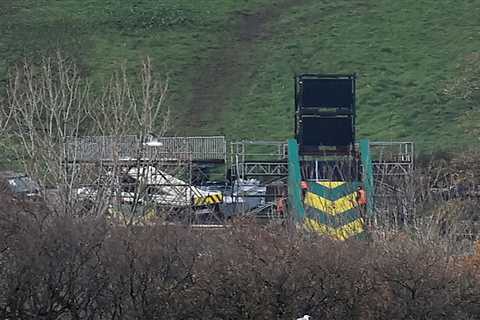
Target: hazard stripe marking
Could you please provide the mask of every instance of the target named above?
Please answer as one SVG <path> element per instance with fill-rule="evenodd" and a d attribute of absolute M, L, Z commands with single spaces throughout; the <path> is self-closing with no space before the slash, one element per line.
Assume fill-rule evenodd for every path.
<path fill-rule="evenodd" d="M 305 196 L 304 203 L 309 206 L 331 215 L 337 215 L 352 209 L 358 205 L 356 199 L 356 194 L 354 193 L 345 196 L 335 201 L 328 200 L 313 193 L 307 192 Z"/>
<path fill-rule="evenodd" d="M 335 201 L 347 195 L 357 191 L 357 188 L 362 184 L 357 182 L 352 182 L 348 183 L 338 184 L 338 186 L 334 188 L 328 188 L 323 184 L 329 185 L 330 182 L 321 182 L 323 183 L 309 183 L 308 191 L 313 193 L 317 195 L 330 200 Z M 338 182 L 331 182 L 333 186 Z"/>
<path fill-rule="evenodd" d="M 194 205 L 198 206 L 203 205 L 207 205 L 221 203 L 223 202 L 223 194 L 219 193 L 217 194 L 212 194 L 207 196 L 195 197 L 194 200 Z"/>
<path fill-rule="evenodd" d="M 359 234 L 364 231 L 364 219 L 360 218 L 338 228 L 334 228 L 330 226 L 320 223 L 313 219 L 306 218 L 304 224 L 305 222 L 305 227 L 312 231 L 329 236 L 335 239 L 344 241 L 351 237 Z"/>
<path fill-rule="evenodd" d="M 346 182 L 342 181 L 320 181 L 316 183 L 330 189 L 332 189 L 345 185 Z"/>
<path fill-rule="evenodd" d="M 332 227 L 337 228 L 349 223 L 361 217 L 361 215 L 357 207 L 352 209 L 335 216 L 322 212 L 314 208 L 306 206 L 305 209 L 305 217 L 316 221 L 322 224 L 328 225 Z"/>

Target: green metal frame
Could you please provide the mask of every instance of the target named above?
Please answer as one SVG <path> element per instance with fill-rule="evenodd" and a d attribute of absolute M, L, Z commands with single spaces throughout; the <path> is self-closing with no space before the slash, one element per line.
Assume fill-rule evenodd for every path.
<path fill-rule="evenodd" d="M 302 200 L 302 191 L 300 186 L 301 180 L 301 175 L 299 154 L 299 150 L 297 142 L 295 139 L 288 139 L 288 185 L 289 205 L 296 221 L 299 222 L 303 221 L 305 216 L 305 212 Z"/>
<path fill-rule="evenodd" d="M 362 180 L 367 196 L 367 215 L 372 216 L 374 212 L 374 194 L 375 190 L 374 189 L 373 168 L 370 150 L 369 141 L 368 139 L 361 139 L 359 145 L 360 145 L 361 161 L 363 168 Z"/>

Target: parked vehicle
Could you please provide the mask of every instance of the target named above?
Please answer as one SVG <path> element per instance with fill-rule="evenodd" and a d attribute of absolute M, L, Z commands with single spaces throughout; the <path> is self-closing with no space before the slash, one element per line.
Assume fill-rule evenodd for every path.
<path fill-rule="evenodd" d="M 40 197 L 40 188 L 38 184 L 33 180 L 25 174 L 17 172 L 11 171 L 0 171 L 0 192 L 9 192 L 22 197 L 26 197 L 30 198 L 35 197 Z"/>

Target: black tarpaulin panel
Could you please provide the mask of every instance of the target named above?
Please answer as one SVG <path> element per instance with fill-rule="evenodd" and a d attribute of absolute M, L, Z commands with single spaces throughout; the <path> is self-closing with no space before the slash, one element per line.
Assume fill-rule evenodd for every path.
<path fill-rule="evenodd" d="M 304 117 L 303 116 L 301 124 L 301 135 L 300 139 L 303 146 L 345 146 L 353 143 L 353 131 L 352 120 L 350 117 L 334 118 Z"/>
<path fill-rule="evenodd" d="M 301 108 L 312 108 L 316 107 L 335 108 L 339 107 L 344 108 L 352 108 L 354 102 L 353 87 L 353 83 L 352 79 L 303 79 L 301 98 Z"/>

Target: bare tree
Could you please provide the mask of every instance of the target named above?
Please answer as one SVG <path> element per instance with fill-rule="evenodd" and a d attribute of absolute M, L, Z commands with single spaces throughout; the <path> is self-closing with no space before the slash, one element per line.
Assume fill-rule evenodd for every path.
<path fill-rule="evenodd" d="M 154 76 L 151 62 L 148 57 L 143 63 L 139 78 L 139 85 L 132 85 L 125 67 L 113 75 L 109 82 L 104 86 L 102 96 L 95 101 L 95 107 L 88 110 L 89 116 L 94 124 L 94 132 L 104 137 L 110 137 L 105 151 L 108 155 L 109 161 L 106 167 L 108 175 L 102 175 L 103 183 L 113 195 L 120 193 L 119 179 L 134 167 L 137 178 L 130 188 L 128 205 L 125 205 L 125 201 L 113 201 L 113 210 L 124 223 L 133 224 L 135 216 L 143 216 L 148 211 L 155 210 L 155 206 L 149 198 L 149 190 L 145 182 L 150 179 L 155 169 L 152 169 L 158 157 L 154 148 L 149 148 L 147 144 L 151 138 L 160 137 L 164 135 L 168 128 L 169 110 L 165 103 L 168 87 L 168 81 L 157 80 Z M 131 136 L 135 137 L 133 142 L 125 143 Z M 128 164 L 124 163 L 125 157 L 129 157 Z"/>
<path fill-rule="evenodd" d="M 168 82 L 155 79 L 151 62 L 148 57 L 143 63 L 140 75 L 139 84 L 133 87 L 127 73 L 126 68 L 122 67 L 120 72 L 114 74 L 108 83 L 104 86 L 101 98 L 96 101 L 97 105 L 95 107 L 88 110 L 91 118 L 95 123 L 95 131 L 104 136 L 111 136 L 122 137 L 128 135 L 135 134 L 145 138 L 149 135 L 155 134 L 158 136 L 163 136 L 168 128 L 169 110 L 165 105 L 165 101 L 168 89 Z"/>
<path fill-rule="evenodd" d="M 120 160 L 122 150 L 125 146 L 124 139 L 127 135 L 135 135 L 141 142 L 134 146 L 134 159 L 138 160 L 136 166 L 147 155 L 143 142 L 152 134 L 163 135 L 167 128 L 169 112 L 164 103 L 168 87 L 167 82 L 161 82 L 155 79 L 150 60 L 146 59 L 141 69 L 139 85 L 132 85 L 124 67 L 120 73 L 115 74 L 104 88 L 103 93 L 98 99 L 91 96 L 88 82 L 82 78 L 75 64 L 58 53 L 55 58 L 45 58 L 39 66 L 26 61 L 13 70 L 8 88 L 8 104 L 5 113 L 10 124 L 9 129 L 14 141 L 13 148 L 28 174 L 37 179 L 45 190 L 54 188 L 56 192 L 46 192 L 45 196 L 57 213 L 76 215 L 87 212 L 96 215 L 103 213 L 111 203 L 118 188 L 119 177 L 125 172 Z M 107 148 L 111 159 L 105 173 L 96 165 L 84 165 L 85 149 L 83 137 L 99 134 L 112 138 Z M 78 190 L 82 185 L 96 183 L 95 192 L 90 194 L 89 207 L 85 207 L 85 199 L 78 196 Z M 138 184 L 135 188 L 135 203 L 139 202 L 144 191 Z M 103 154 L 95 154 L 93 162 L 99 163 Z"/>
<path fill-rule="evenodd" d="M 55 59 L 45 58 L 40 66 L 36 66 L 25 61 L 22 65 L 15 68 L 10 79 L 8 90 L 8 105 L 11 115 L 11 133 L 16 144 L 13 148 L 27 173 L 39 180 L 43 187 L 58 187 L 59 204 L 63 205 L 62 210 L 66 212 L 74 208 L 73 195 L 77 174 L 67 174 L 65 159 L 69 156 L 65 143 L 68 137 L 80 135 L 82 127 L 85 123 L 87 116 L 86 108 L 90 105 L 88 84 L 83 82 L 77 69 L 72 63 L 65 59 L 60 54 Z"/>

